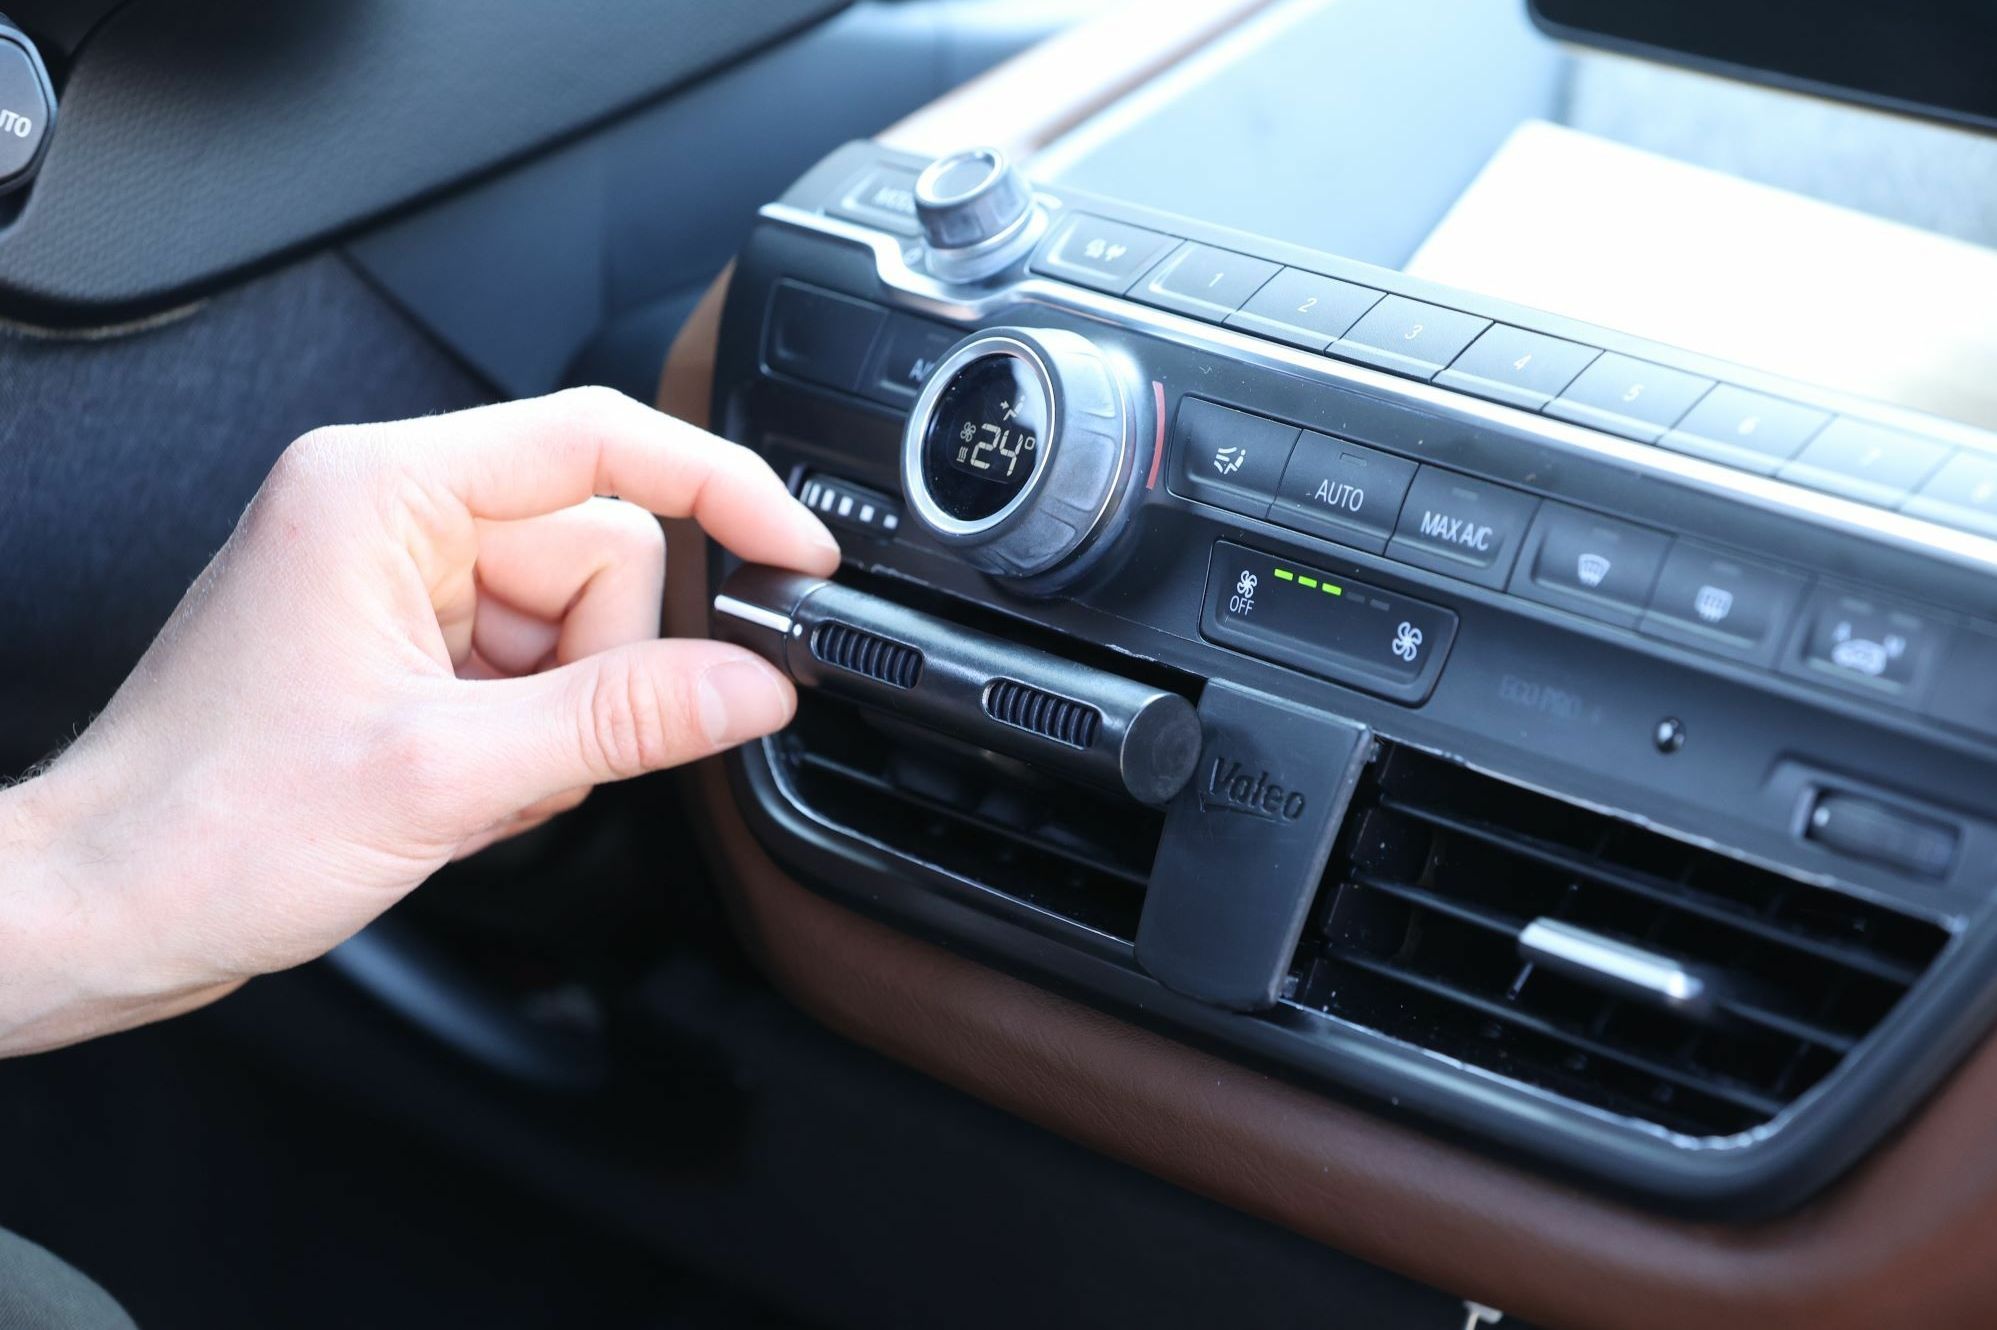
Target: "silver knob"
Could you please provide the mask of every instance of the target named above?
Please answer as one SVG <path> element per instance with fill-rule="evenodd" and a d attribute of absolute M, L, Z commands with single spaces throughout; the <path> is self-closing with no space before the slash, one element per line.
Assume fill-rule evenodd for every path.
<path fill-rule="evenodd" d="M 1064 329 L 997 328 L 974 334 L 945 354 L 918 397 L 903 438 L 902 476 L 909 507 L 923 527 L 977 568 L 1013 578 L 1065 582 L 1104 548 L 1148 460 L 1148 444 L 1134 419 L 1136 398 L 1111 360 L 1087 338 Z"/>
<path fill-rule="evenodd" d="M 959 151 L 934 160 L 918 177 L 914 189 L 915 209 L 928 244 L 930 270 L 949 280 L 974 281 L 1004 268 L 1028 251 L 1045 225 L 1036 208 L 1030 184 L 999 149 L 986 147 Z"/>

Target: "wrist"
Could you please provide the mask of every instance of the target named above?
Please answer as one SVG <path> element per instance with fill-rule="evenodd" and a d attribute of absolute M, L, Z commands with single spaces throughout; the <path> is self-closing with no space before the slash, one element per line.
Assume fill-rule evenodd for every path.
<path fill-rule="evenodd" d="M 64 760 L 40 775 L 0 791 L 0 1056 L 38 1051 L 141 1023 L 189 1005 L 190 985 L 172 982 L 148 962 L 144 931 L 131 927 L 132 899 L 145 885 L 133 856 L 117 844 L 116 818 L 101 811 L 118 803 L 85 765 Z"/>

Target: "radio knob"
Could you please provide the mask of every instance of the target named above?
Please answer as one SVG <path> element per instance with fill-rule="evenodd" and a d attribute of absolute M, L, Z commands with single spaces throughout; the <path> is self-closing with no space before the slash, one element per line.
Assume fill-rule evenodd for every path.
<path fill-rule="evenodd" d="M 996 328 L 968 336 L 945 355 L 921 391 L 904 433 L 901 474 L 910 510 L 925 529 L 973 565 L 993 574 L 1057 584 L 1077 576 L 1107 544 L 1148 464 L 1149 442 L 1135 426 L 1136 399 L 1118 366 L 1087 338 L 1068 330 Z"/>
<path fill-rule="evenodd" d="M 1029 250 L 1044 228 L 1044 220 L 1036 209 L 1030 184 L 998 148 L 975 148 L 949 154 L 933 161 L 918 177 L 914 189 L 915 210 L 927 242 L 929 269 L 946 280 L 974 281 L 1002 270 Z"/>

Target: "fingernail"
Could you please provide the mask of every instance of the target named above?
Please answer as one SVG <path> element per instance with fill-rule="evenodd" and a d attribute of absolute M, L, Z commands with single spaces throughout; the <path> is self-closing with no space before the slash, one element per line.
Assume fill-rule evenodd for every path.
<path fill-rule="evenodd" d="M 804 519 L 800 524 L 806 537 L 815 548 L 837 555 L 839 551 L 837 540 L 818 517 L 800 505 L 799 510 Z"/>
<path fill-rule="evenodd" d="M 716 747 L 728 747 L 777 730 L 789 721 L 793 707 L 791 690 L 771 666 L 752 658 L 711 665 L 700 675 L 697 686 L 697 703 L 701 725 L 709 742 Z"/>

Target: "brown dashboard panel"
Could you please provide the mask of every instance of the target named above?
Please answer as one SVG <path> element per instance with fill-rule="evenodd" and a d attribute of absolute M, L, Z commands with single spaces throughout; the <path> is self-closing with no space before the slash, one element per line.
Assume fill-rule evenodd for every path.
<path fill-rule="evenodd" d="M 841 1033 L 1085 1145 L 1327 1244 L 1549 1327 L 1626 1330 L 1674 1327 L 1988 1326 L 1997 1297 L 1997 1043 L 1987 1044 L 1947 1082 L 1924 1111 L 1842 1182 L 1785 1219 L 1748 1226 L 1673 1221 L 1505 1164 L 1126 1023 L 863 917 L 797 883 L 754 840 L 719 761 L 688 771 L 683 786 L 740 932 L 769 977 L 802 1007 Z M 1047 86 L 1055 70 L 1086 68 L 1089 44 L 1114 40 L 1115 24 L 1021 58 L 896 131 L 917 150 L 953 146 L 968 135 L 1028 149 L 1226 24 L 1193 24 L 1186 5 L 1171 5 L 1182 40 L 1146 46 L 1143 59 L 1110 61 L 1112 87 L 1077 110 L 1044 109 L 1015 133 L 989 123 L 988 109 Z M 725 274 L 678 339 L 661 381 L 661 407 L 705 425 Z M 681 522 L 671 528 L 667 623 L 675 634 L 706 634 L 707 550 L 698 531 Z"/>

